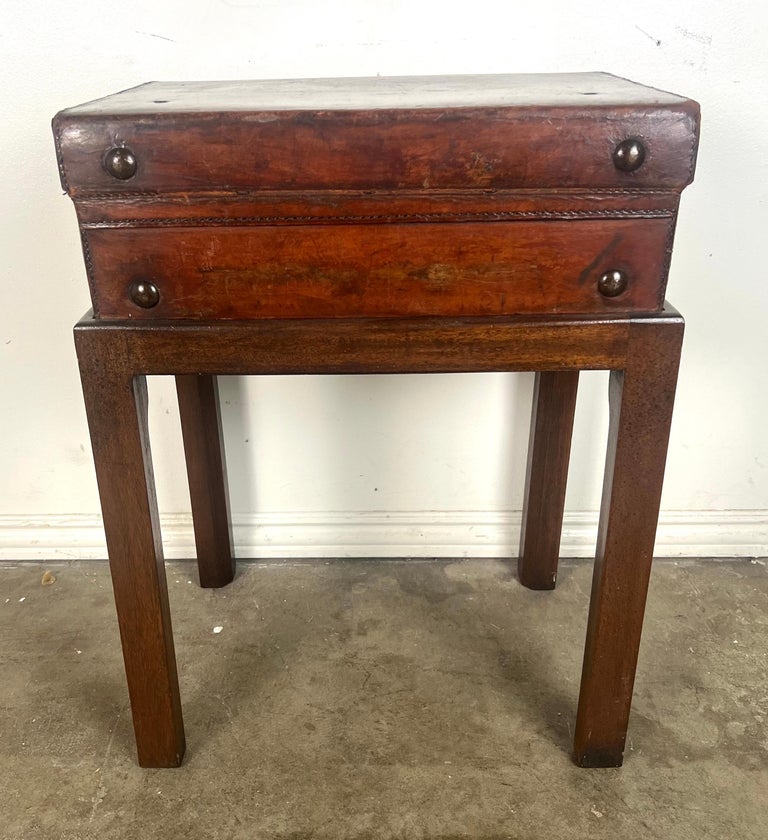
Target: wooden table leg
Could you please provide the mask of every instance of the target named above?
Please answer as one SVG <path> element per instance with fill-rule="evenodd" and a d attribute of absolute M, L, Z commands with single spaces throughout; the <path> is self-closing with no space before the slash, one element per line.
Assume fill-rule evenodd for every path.
<path fill-rule="evenodd" d="M 655 537 L 683 331 L 683 321 L 632 323 L 625 371 L 612 371 L 610 385 L 610 422 L 607 460 L 574 746 L 574 760 L 582 767 L 613 767 L 622 763 Z"/>
<path fill-rule="evenodd" d="M 138 753 L 139 764 L 144 767 L 171 767 L 180 765 L 185 749 L 185 742 L 169 607 L 147 426 L 146 378 L 110 369 L 110 361 L 87 349 L 87 335 L 78 335 L 82 382 L 97 476 Z"/>
<path fill-rule="evenodd" d="M 538 590 L 554 589 L 556 581 L 573 423 L 578 385 L 579 371 L 537 372 L 535 382 L 529 444 L 518 568 L 519 581 L 526 587 Z"/>
<path fill-rule="evenodd" d="M 232 547 L 225 462 L 221 429 L 217 377 L 210 375 L 185 374 L 176 376 L 176 380 L 195 534 L 200 585 L 207 588 L 221 587 L 231 582 L 235 573 L 235 562 Z"/>

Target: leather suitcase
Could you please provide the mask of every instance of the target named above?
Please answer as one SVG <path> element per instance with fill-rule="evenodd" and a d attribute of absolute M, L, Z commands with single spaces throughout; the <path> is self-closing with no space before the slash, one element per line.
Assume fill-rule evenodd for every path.
<path fill-rule="evenodd" d="M 567 74 L 218 82 L 150 83 L 60 112 L 53 121 L 62 185 L 76 203 L 95 316 L 104 319 L 223 319 L 349 317 L 485 316 L 544 313 L 603 314 L 659 311 L 663 303 L 680 191 L 692 180 L 697 147 L 699 111 L 696 102 L 606 74 Z"/>

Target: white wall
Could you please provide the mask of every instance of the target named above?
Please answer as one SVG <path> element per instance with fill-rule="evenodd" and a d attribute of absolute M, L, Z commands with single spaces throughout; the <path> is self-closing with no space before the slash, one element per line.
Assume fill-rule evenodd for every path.
<path fill-rule="evenodd" d="M 688 329 L 664 496 L 658 553 L 696 554 L 767 553 L 768 451 L 765 357 L 768 286 L 765 255 L 768 113 L 767 16 L 763 0 L 687 2 L 650 0 L 633 7 L 602 2 L 522 4 L 487 0 L 450 4 L 442 0 L 335 1 L 253 0 L 134 2 L 10 0 L 0 38 L 3 83 L 0 89 L 0 178 L 2 184 L 0 354 L 0 558 L 102 555 L 97 497 L 70 329 L 89 304 L 74 213 L 59 187 L 49 124 L 55 111 L 150 79 L 190 79 L 605 70 L 698 99 L 702 105 L 703 131 L 696 183 L 684 193 L 669 287 L 670 298 L 687 317 Z M 531 376 L 497 375 L 222 380 L 227 449 L 241 554 L 502 553 L 516 549 L 514 530 L 521 502 Z M 570 481 L 565 553 L 589 553 L 605 446 L 605 374 L 583 375 Z M 175 397 L 169 380 L 151 385 L 153 443 L 160 501 L 172 553 L 189 554 L 188 511 Z"/>

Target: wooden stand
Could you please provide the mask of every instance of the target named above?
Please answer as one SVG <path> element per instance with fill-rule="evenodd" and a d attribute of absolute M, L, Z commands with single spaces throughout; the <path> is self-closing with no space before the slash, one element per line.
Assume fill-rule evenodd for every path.
<path fill-rule="evenodd" d="M 610 429 L 596 559 L 574 747 L 575 762 L 584 767 L 620 766 L 622 760 L 654 542 L 683 330 L 683 318 L 668 305 L 661 313 L 620 317 L 580 316 L 304 320 L 111 322 L 86 316 L 74 330 L 94 454 L 140 764 L 145 767 L 178 767 L 184 754 L 185 742 L 147 428 L 145 376 L 176 374 L 202 586 L 222 586 L 231 580 L 234 572 L 215 380 L 216 374 L 424 373 L 488 371 L 537 371 L 519 565 L 521 583 L 537 590 L 554 588 L 578 370 L 610 369 Z"/>

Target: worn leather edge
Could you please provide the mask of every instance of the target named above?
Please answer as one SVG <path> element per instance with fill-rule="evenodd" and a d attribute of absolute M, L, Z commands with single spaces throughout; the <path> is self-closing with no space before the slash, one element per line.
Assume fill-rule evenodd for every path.
<path fill-rule="evenodd" d="M 61 133 L 62 133 L 61 127 L 58 123 L 58 114 L 52 122 L 52 126 L 56 156 L 60 180 L 63 189 L 65 193 L 70 194 L 70 190 L 67 178 L 64 162 Z"/>
<path fill-rule="evenodd" d="M 95 275 L 95 269 L 87 233 L 81 224 L 80 234 L 86 272 L 93 309 L 94 317 L 99 318 L 99 312 L 97 302 Z"/>
<path fill-rule="evenodd" d="M 662 265 L 662 274 L 660 280 L 660 287 L 661 301 L 663 301 L 665 296 L 668 283 L 672 257 L 678 214 L 676 212 L 672 214 L 671 222 L 668 228 L 665 244 L 665 254 L 664 261 Z"/>
<path fill-rule="evenodd" d="M 688 177 L 682 188 L 683 189 L 694 181 L 700 138 L 701 115 L 700 108 L 700 104 L 694 100 L 687 100 L 687 104 L 691 106 L 686 112 L 692 122 L 691 131 L 691 143 L 689 153 L 689 158 Z"/>

